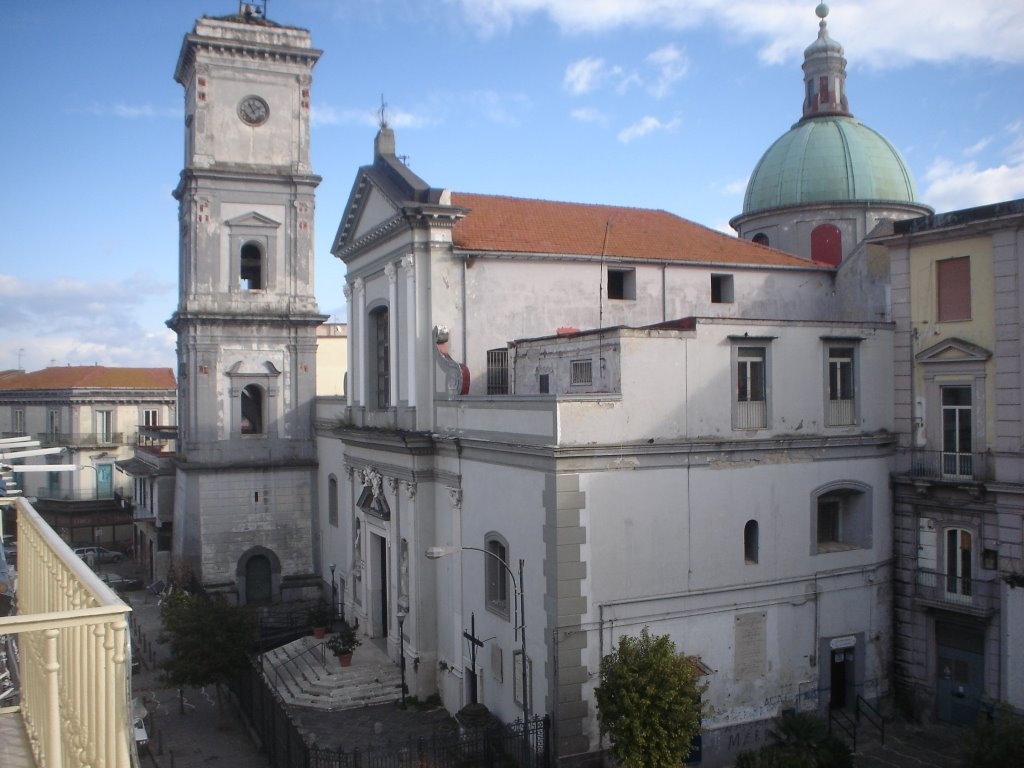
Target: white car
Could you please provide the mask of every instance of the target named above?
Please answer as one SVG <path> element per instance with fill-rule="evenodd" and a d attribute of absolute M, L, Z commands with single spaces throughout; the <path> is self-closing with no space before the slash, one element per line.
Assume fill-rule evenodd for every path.
<path fill-rule="evenodd" d="M 148 733 L 143 718 L 137 717 L 134 721 L 133 728 L 135 741 L 138 749 L 145 748 L 148 744 Z"/>
<path fill-rule="evenodd" d="M 75 548 L 74 553 L 91 565 L 103 563 L 119 563 L 125 558 L 122 553 L 97 546 L 87 546 Z"/>

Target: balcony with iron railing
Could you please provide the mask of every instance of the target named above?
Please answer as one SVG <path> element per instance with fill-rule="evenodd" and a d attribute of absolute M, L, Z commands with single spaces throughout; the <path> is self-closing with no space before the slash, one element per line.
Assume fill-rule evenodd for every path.
<path fill-rule="evenodd" d="M 73 449 L 112 447 L 135 444 L 137 437 L 136 433 L 126 432 L 89 432 L 67 433 L 50 432 L 36 434 L 35 439 L 39 440 L 42 447 L 67 447 Z"/>
<path fill-rule="evenodd" d="M 31 766 L 106 766 L 124 768 L 139 765 L 132 729 L 130 659 L 127 620 L 130 609 L 59 537 L 26 500 L 17 499 L 18 556 L 17 614 L 0 619 L 0 634 L 14 638 L 14 660 L 19 687 L 19 704 L 0 710 L 0 718 L 21 720 L 22 729 L 5 728 L 5 733 L 23 732 L 27 737 Z M 4 745 L 5 765 L 17 751 L 15 745 Z"/>
<path fill-rule="evenodd" d="M 967 453 L 926 450 L 912 450 L 910 457 L 909 475 L 914 479 L 958 483 L 983 482 L 990 479 L 988 453 Z"/>
<path fill-rule="evenodd" d="M 986 617 L 998 611 L 1000 582 L 996 579 L 984 579 L 952 575 L 925 569 L 918 569 L 916 576 L 916 591 L 915 596 L 918 602 L 928 607 L 939 608 L 966 613 L 981 617 Z"/>

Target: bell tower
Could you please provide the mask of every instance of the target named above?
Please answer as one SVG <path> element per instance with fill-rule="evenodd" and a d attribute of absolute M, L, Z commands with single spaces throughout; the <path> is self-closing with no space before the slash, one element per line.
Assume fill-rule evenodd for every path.
<path fill-rule="evenodd" d="M 320 178 L 311 171 L 309 156 L 312 70 L 322 52 L 313 48 L 308 31 L 276 24 L 264 18 L 258 5 L 242 2 L 236 15 L 200 18 L 183 42 L 174 76 L 184 89 L 184 168 L 174 194 L 179 203 L 179 296 L 177 309 L 168 324 L 177 334 L 179 430 L 172 557 L 189 565 L 195 578 L 207 588 L 235 594 L 239 603 L 263 603 L 300 597 L 315 584 L 314 537 L 316 466 L 313 414 L 315 391 L 315 328 L 323 321 L 314 298 L 313 195 Z"/>

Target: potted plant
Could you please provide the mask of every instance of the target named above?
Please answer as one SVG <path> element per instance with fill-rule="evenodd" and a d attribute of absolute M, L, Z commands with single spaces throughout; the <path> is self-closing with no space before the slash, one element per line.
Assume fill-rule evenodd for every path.
<path fill-rule="evenodd" d="M 313 634 L 315 638 L 324 638 L 327 628 L 330 624 L 332 619 L 332 612 L 326 602 L 321 599 L 317 603 L 309 612 L 309 621 L 313 629 Z"/>
<path fill-rule="evenodd" d="M 337 657 L 341 666 L 350 666 L 353 652 L 361 643 L 360 639 L 356 634 L 355 628 L 350 625 L 346 622 L 342 621 L 336 633 L 327 640 L 326 645 Z"/>

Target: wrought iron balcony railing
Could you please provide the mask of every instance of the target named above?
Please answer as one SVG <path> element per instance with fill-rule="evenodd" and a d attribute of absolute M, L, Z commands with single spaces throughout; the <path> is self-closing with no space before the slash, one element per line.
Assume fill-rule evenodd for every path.
<path fill-rule="evenodd" d="M 988 456 L 984 453 L 967 453 L 919 450 L 914 450 L 911 455 L 911 476 L 915 478 L 938 480 L 952 482 L 980 482 L 988 479 Z"/>
<path fill-rule="evenodd" d="M 80 448 L 107 447 L 134 444 L 136 438 L 134 434 L 129 432 L 81 432 L 79 433 L 40 433 L 36 435 L 42 447 L 49 447 L 66 446 L 70 448 Z"/>
<path fill-rule="evenodd" d="M 937 606 L 979 614 L 990 614 L 998 608 L 999 594 L 999 583 L 997 579 L 985 579 L 952 575 L 925 569 L 918 569 L 916 583 L 917 588 L 916 595 L 918 599 Z"/>

